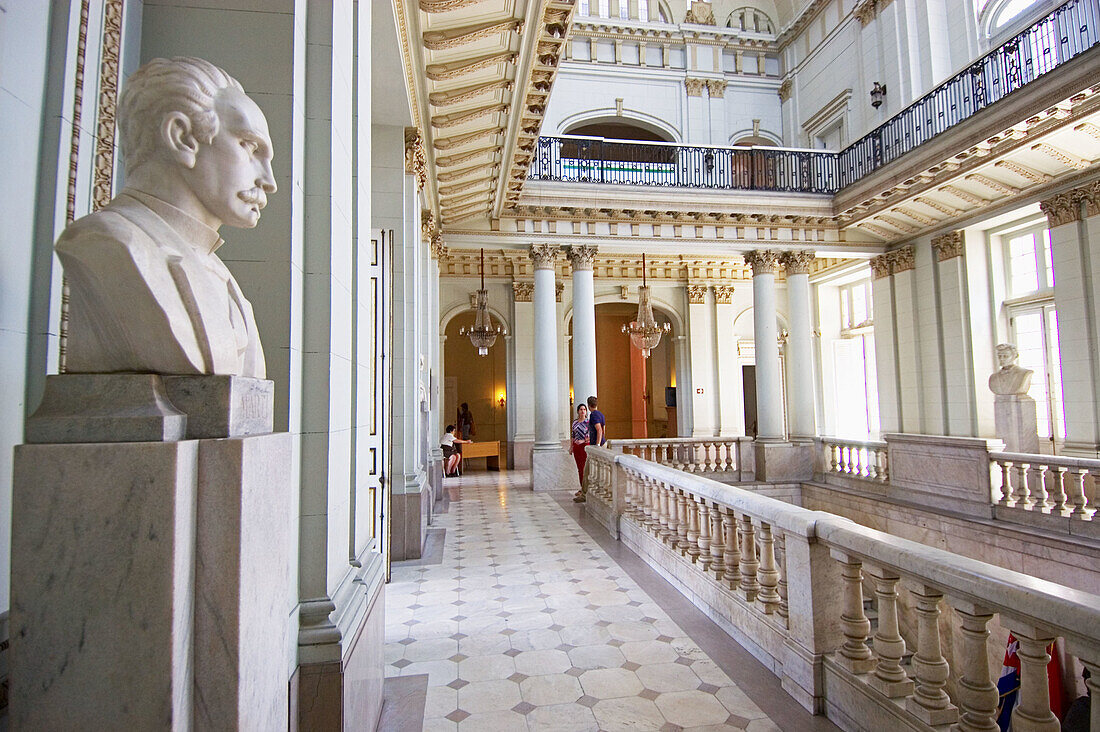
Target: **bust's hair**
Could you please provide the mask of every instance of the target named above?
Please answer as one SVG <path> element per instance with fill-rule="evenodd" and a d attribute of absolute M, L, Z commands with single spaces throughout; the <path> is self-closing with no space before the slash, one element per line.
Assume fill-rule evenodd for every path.
<path fill-rule="evenodd" d="M 996 354 L 1000 356 L 1003 354 L 1007 354 L 1014 358 L 1018 357 L 1018 349 L 1013 344 L 1004 343 L 996 345 L 995 350 Z"/>
<path fill-rule="evenodd" d="M 179 111 L 191 120 L 193 136 L 201 143 L 210 144 L 218 131 L 219 120 L 214 108 L 215 95 L 222 90 L 230 87 L 242 91 L 241 85 L 223 70 L 202 59 L 186 57 L 175 57 L 170 59 L 157 58 L 142 66 L 127 79 L 120 98 L 117 114 L 120 146 L 125 171 L 130 172 L 140 163 L 150 158 L 157 148 L 160 124 L 166 114 Z"/>

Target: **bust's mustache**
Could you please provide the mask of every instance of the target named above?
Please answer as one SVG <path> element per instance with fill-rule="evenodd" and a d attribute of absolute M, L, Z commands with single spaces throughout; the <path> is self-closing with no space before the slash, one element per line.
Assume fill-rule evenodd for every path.
<path fill-rule="evenodd" d="M 265 207 L 267 203 L 267 197 L 265 192 L 260 186 L 237 193 L 238 198 L 247 204 L 255 204 L 261 209 Z"/>

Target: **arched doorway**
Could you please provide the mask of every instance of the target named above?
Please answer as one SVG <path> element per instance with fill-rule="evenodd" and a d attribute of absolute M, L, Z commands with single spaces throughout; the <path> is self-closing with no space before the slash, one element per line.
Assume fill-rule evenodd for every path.
<path fill-rule="evenodd" d="M 507 345 L 505 337 L 499 337 L 486 356 L 479 356 L 468 337 L 460 335 L 460 329 L 474 325 L 475 311 L 471 309 L 458 313 L 447 322 L 444 329 L 443 366 L 443 409 L 440 422 L 443 428 L 456 422 L 458 406 L 464 402 L 468 404 L 473 417 L 475 431 L 472 438 L 478 441 L 499 440 L 503 445 L 508 441 L 507 418 Z M 492 326 L 504 325 L 500 318 L 490 313 Z"/>
<path fill-rule="evenodd" d="M 675 333 L 666 334 L 648 359 L 644 359 L 620 328 L 635 318 L 638 305 L 629 302 L 596 304 L 595 310 L 597 353 L 597 379 L 600 409 L 607 419 L 607 435 L 611 439 L 674 437 L 678 435 L 675 391 L 677 370 L 673 337 Z M 658 322 L 675 322 L 668 314 L 655 307 L 654 314 Z M 587 396 L 574 393 L 573 407 Z M 572 343 L 570 343 L 570 370 L 572 363 Z M 572 320 L 568 326 L 572 333 Z"/>

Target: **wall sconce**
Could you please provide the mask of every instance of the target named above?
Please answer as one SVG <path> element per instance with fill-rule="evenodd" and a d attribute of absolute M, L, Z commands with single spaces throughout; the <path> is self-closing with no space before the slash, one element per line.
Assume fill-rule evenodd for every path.
<path fill-rule="evenodd" d="M 715 157 L 713 151 L 708 150 L 704 155 L 704 165 L 707 175 L 713 173 L 715 165 Z"/>
<path fill-rule="evenodd" d="M 505 406 L 506 402 L 505 394 L 502 390 L 498 395 L 497 403 L 502 410 Z"/>
<path fill-rule="evenodd" d="M 876 81 L 874 84 L 870 94 L 872 100 L 871 103 L 872 107 L 876 109 L 882 105 L 887 92 L 886 86 Z"/>

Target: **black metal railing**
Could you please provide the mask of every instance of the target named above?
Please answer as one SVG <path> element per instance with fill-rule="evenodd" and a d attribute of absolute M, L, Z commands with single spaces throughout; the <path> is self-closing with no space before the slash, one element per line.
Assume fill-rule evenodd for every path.
<path fill-rule="evenodd" d="M 708 147 L 661 143 L 610 140 L 590 137 L 540 137 L 527 179 L 632 185 L 833 194 L 886 165 L 1100 43 L 1100 0 L 1070 0 L 995 50 L 982 57 L 841 152 L 762 147 Z"/>
<path fill-rule="evenodd" d="M 837 156 L 834 152 L 760 147 L 726 148 L 691 146 L 661 143 L 614 141 L 601 138 L 568 137 L 540 137 L 528 176 L 528 180 L 552 180 L 556 181 L 737 190 L 753 190 L 831 194 L 837 192 Z"/>

